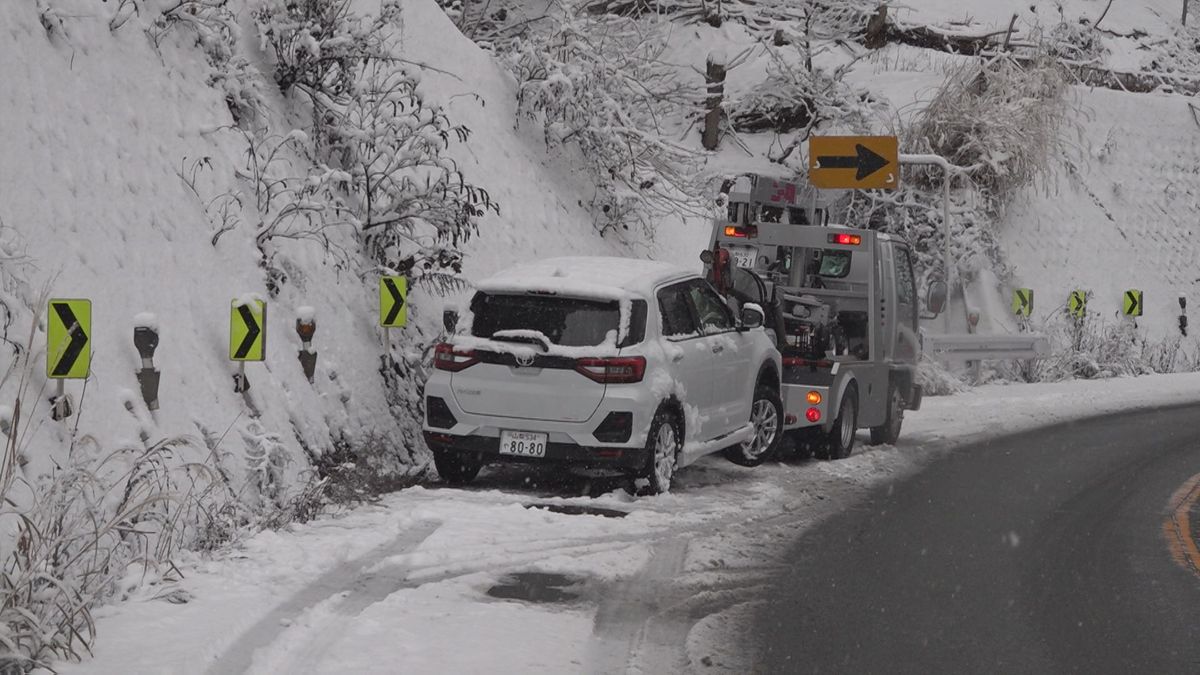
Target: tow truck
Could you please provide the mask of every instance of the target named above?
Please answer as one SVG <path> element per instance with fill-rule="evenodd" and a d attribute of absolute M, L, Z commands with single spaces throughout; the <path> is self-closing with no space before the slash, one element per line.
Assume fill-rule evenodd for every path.
<path fill-rule="evenodd" d="M 801 455 L 813 454 L 820 459 L 839 459 L 851 455 L 857 430 L 869 428 L 871 444 L 894 444 L 899 437 L 905 411 L 920 409 L 923 393 L 915 375 L 922 351 L 919 319 L 936 317 L 945 307 L 947 289 L 944 281 L 931 282 L 925 304 L 928 311 L 922 316 L 918 303 L 912 251 L 902 239 L 867 229 L 828 223 L 831 199 L 806 184 L 754 175 L 727 182 L 718 201 L 725 213 L 715 221 L 709 249 L 701 254 L 711 281 L 732 305 L 753 303 L 762 307 L 783 359 L 782 394 L 785 413 L 784 428 Z"/>

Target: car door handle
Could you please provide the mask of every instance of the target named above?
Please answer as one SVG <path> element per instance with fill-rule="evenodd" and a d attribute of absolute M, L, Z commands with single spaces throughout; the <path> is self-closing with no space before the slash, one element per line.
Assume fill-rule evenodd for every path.
<path fill-rule="evenodd" d="M 685 355 L 681 352 L 682 353 L 677 353 L 672 356 L 672 362 L 676 362 L 677 363 L 683 360 L 684 356 Z"/>
<path fill-rule="evenodd" d="M 719 344 L 712 346 L 712 352 L 715 354 L 720 353 L 724 351 L 724 346 Z"/>

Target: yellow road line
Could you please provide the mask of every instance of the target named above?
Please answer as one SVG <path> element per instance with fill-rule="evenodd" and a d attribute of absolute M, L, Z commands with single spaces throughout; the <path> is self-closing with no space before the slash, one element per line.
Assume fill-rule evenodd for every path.
<path fill-rule="evenodd" d="M 1172 557 L 1181 566 L 1200 577 L 1200 550 L 1197 546 L 1196 539 L 1192 532 L 1190 520 L 1190 513 L 1193 507 L 1200 499 L 1200 474 L 1196 474 L 1173 493 L 1169 503 L 1169 513 L 1163 524 L 1163 529 Z"/>

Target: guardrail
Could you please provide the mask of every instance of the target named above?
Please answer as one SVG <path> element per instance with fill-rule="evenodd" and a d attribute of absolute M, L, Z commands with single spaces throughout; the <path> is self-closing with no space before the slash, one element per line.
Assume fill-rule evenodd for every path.
<path fill-rule="evenodd" d="M 935 358 L 939 356 L 968 361 L 1010 359 L 1028 359 L 1045 357 L 1051 355 L 1051 345 L 1048 337 L 1034 334 L 1014 335 L 981 335 L 977 334 L 943 335 L 926 334 L 923 338 L 923 350 Z"/>

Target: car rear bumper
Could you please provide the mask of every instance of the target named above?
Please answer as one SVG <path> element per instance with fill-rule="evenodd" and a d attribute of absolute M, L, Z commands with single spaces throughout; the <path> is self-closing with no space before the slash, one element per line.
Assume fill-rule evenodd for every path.
<path fill-rule="evenodd" d="M 590 469 L 601 469 L 632 473 L 639 472 L 648 466 L 648 449 L 636 448 L 617 446 L 582 446 L 575 443 L 550 441 L 547 445 L 545 457 L 535 458 L 499 454 L 500 441 L 498 437 L 470 435 L 455 435 L 442 432 L 424 430 L 423 435 L 430 450 L 477 454 L 486 463 L 498 462 L 513 463 L 550 463 L 563 464 Z"/>

